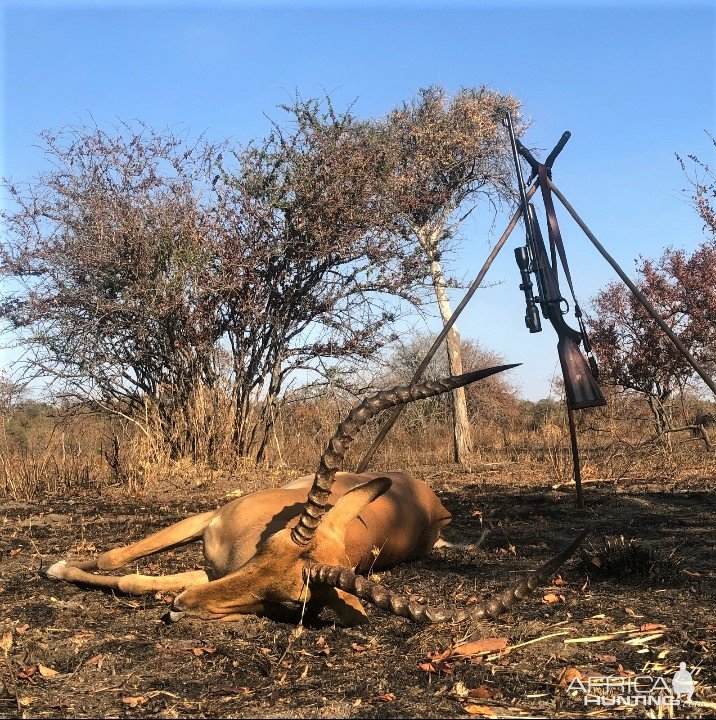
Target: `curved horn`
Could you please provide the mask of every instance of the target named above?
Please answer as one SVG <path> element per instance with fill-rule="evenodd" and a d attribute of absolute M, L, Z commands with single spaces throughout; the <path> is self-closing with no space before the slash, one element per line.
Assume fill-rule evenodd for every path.
<path fill-rule="evenodd" d="M 308 582 L 319 583 L 338 588 L 393 614 L 417 621 L 430 623 L 447 622 L 480 621 L 487 617 L 495 618 L 511 608 L 518 602 L 547 581 L 550 577 L 577 549 L 591 528 L 584 528 L 576 538 L 557 555 L 541 566 L 527 577 L 523 578 L 511 585 L 503 592 L 469 609 L 441 607 L 433 607 L 412 601 L 407 596 L 398 594 L 345 568 L 320 564 L 308 566 L 304 569 L 304 576 Z"/>
<path fill-rule="evenodd" d="M 449 378 L 402 386 L 380 392 L 364 400 L 350 412 L 346 419 L 341 423 L 321 457 L 307 501 L 298 522 L 291 532 L 291 538 L 297 545 L 306 545 L 311 541 L 325 512 L 335 475 L 340 466 L 346 452 L 356 435 L 368 420 L 383 410 L 450 391 L 502 371 L 513 368 L 520 364 L 511 364 L 482 369 L 477 371 Z"/>

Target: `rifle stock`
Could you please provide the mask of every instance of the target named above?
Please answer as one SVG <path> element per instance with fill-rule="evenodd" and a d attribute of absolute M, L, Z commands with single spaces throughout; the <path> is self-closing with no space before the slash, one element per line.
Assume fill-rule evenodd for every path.
<path fill-rule="evenodd" d="M 571 335 L 560 334 L 557 348 L 561 367 L 564 380 L 568 406 L 572 409 L 581 409 L 606 405 L 606 400 L 590 369 L 589 365 L 583 355 L 578 344 Z"/>

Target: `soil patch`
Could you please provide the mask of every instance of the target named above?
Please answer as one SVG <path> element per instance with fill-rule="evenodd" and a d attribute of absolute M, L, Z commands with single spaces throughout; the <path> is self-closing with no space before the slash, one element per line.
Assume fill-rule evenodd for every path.
<path fill-rule="evenodd" d="M 39 575 L 40 567 L 66 556 L 84 556 L 132 541 L 184 517 L 215 507 L 225 500 L 222 488 L 161 492 L 141 498 L 88 497 L 2 504 L 0 511 L 0 630 L 6 650 L 0 650 L 0 717 L 528 717 L 575 717 L 600 709 L 565 689 L 575 677 L 640 675 L 672 677 L 684 660 L 697 683 L 693 705 L 675 708 L 675 717 L 712 717 L 716 711 L 714 686 L 715 504 L 707 481 L 588 485 L 588 511 L 575 511 L 572 492 L 547 486 L 487 484 L 475 475 L 432 471 L 424 474 L 455 518 L 444 534 L 452 542 L 471 543 L 489 529 L 480 549 L 443 548 L 420 561 L 379 574 L 388 587 L 437 604 L 467 604 L 502 589 L 515 575 L 536 567 L 588 522 L 595 526 L 581 558 L 574 558 L 553 585 L 540 590 L 503 619 L 478 626 L 420 626 L 369 608 L 370 624 L 358 629 L 337 628 L 329 615 L 302 629 L 255 616 L 229 623 L 185 619 L 172 626 L 160 621 L 170 597 L 129 598 L 50 581 Z M 201 566 L 200 546 L 194 545 L 141 560 L 141 572 L 177 572 Z M 600 576 L 592 559 L 605 553 L 605 546 L 633 544 L 648 551 L 644 559 Z M 603 709 L 605 716 L 657 717 L 658 708 Z M 462 654 L 452 648 L 464 641 L 482 641 Z"/>

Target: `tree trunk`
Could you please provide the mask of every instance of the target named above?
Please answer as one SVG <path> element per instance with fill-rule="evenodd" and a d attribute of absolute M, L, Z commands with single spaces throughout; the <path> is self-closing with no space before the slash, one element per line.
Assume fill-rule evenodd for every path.
<path fill-rule="evenodd" d="M 452 391 L 453 433 L 453 451 L 454 461 L 459 464 L 464 464 L 469 454 L 473 451 L 472 436 L 468 417 L 465 387 Z M 435 239 L 438 233 L 434 230 L 430 237 L 420 238 L 421 245 L 428 255 L 432 279 L 443 324 L 447 323 L 452 314 L 445 280 L 440 263 L 436 258 L 435 250 Z M 459 375 L 463 373 L 459 334 L 454 324 L 446 337 L 446 343 L 450 374 Z M 442 234 L 442 227 L 438 232 Z"/>
<path fill-rule="evenodd" d="M 669 414 L 664 404 L 671 392 L 666 392 L 656 391 L 660 394 L 647 395 L 647 400 L 650 408 L 654 416 L 654 422 L 657 434 L 662 446 L 669 455 L 672 452 L 671 425 Z"/>

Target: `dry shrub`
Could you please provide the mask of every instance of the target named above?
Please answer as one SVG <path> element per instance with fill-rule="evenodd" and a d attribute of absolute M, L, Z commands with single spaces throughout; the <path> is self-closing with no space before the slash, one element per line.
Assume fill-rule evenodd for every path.
<path fill-rule="evenodd" d="M 101 449 L 101 433 L 95 418 L 70 416 L 58 413 L 50 407 L 37 403 L 24 403 L 13 410 L 6 409 L 0 417 L 0 495 L 17 499 L 29 499 L 45 493 L 100 492 L 105 480 Z"/>
<path fill-rule="evenodd" d="M 81 407 L 59 409 L 40 403 L 20 403 L 5 409 L 0 417 L 0 496 L 24 500 L 45 494 L 99 492 L 111 488 L 121 492 L 139 493 L 161 487 L 191 488 L 211 483 L 218 476 L 230 480 L 244 493 L 266 484 L 277 485 L 298 474 L 313 472 L 324 447 L 357 399 L 335 392 L 278 406 L 262 466 L 238 455 L 234 448 L 232 407 L 225 394 L 198 389 L 175 423 L 176 435 L 167 437 L 158 414 L 147 407 L 141 419 L 91 414 Z M 714 413 L 712 403 L 691 397 L 681 398 L 673 409 L 674 427 L 685 427 L 668 438 L 656 436 L 648 405 L 638 398 L 608 391 L 608 406 L 575 413 L 579 432 L 583 480 L 660 479 L 712 475 L 716 467 L 716 456 L 700 434 L 689 429 L 698 418 L 706 427 Z M 475 451 L 464 469 L 510 483 L 526 478 L 537 481 L 567 483 L 572 479 L 572 469 L 566 413 L 562 404 L 552 400 L 530 403 L 506 394 L 500 402 L 489 398 L 471 405 Z M 445 405 L 427 402 L 409 405 L 374 458 L 373 468 L 386 470 L 405 469 L 420 473 L 431 467 L 453 467 L 451 417 Z M 346 459 L 346 470 L 355 467 L 387 416 L 373 418 L 356 439 Z"/>

